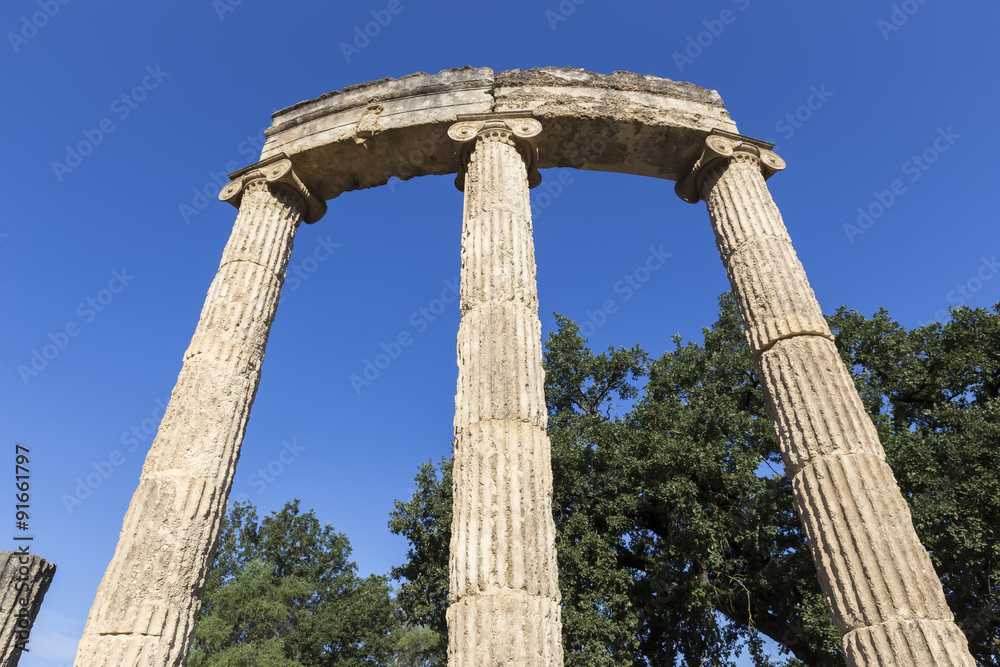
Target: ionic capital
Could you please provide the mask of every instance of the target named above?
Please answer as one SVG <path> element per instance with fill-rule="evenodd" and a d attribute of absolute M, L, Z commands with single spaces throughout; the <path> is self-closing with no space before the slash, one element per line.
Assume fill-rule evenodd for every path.
<path fill-rule="evenodd" d="M 462 114 L 457 116 L 457 122 L 448 129 L 448 136 L 460 144 L 461 156 L 460 165 L 455 184 L 460 191 L 464 191 L 465 172 L 469 157 L 479 140 L 505 143 L 517 149 L 524 159 L 527 170 L 529 188 L 535 188 L 542 180 L 537 168 L 538 150 L 534 140 L 542 129 L 541 122 L 531 117 L 531 110 L 481 114 Z"/>
<path fill-rule="evenodd" d="M 219 199 L 229 203 L 239 209 L 244 194 L 249 186 L 256 184 L 267 187 L 280 187 L 298 196 L 301 200 L 302 219 L 309 224 L 317 222 L 326 213 L 327 204 L 313 195 L 295 173 L 290 159 L 282 153 L 229 174 L 231 181 L 220 192 Z"/>
<path fill-rule="evenodd" d="M 784 160 L 771 151 L 773 144 L 748 137 L 715 129 L 706 138 L 702 154 L 692 167 L 690 172 L 676 183 L 675 191 L 680 198 L 689 203 L 696 203 L 703 198 L 702 185 L 709 166 L 715 165 L 720 159 L 729 162 L 747 162 L 759 168 L 765 180 L 786 167 Z"/>

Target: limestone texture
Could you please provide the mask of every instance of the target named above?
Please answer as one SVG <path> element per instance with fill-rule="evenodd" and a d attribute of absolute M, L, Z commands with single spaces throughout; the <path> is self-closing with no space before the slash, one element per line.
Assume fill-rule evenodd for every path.
<path fill-rule="evenodd" d="M 239 213 L 216 276 L 211 285 L 199 321 L 158 432 L 145 461 L 138 487 L 125 517 L 119 543 L 98 590 L 76 657 L 75 667 L 176 666 L 185 665 L 201 597 L 258 382 L 265 349 L 298 223 L 321 205 L 309 199 L 292 172 L 289 160 L 281 159 L 245 172 L 219 195 L 239 206 Z"/>
<path fill-rule="evenodd" d="M 965 638 L 954 622 L 929 556 L 918 540 L 907 505 L 886 462 L 882 445 L 835 345 L 779 213 L 767 189 L 764 176 L 785 165 L 763 143 L 720 133 L 707 138 L 705 152 L 687 179 L 677 184 L 678 193 L 688 201 L 693 188 L 706 203 L 720 252 L 742 315 L 749 345 L 763 385 L 768 412 L 773 421 L 799 513 L 835 624 L 845 633 L 843 645 L 849 666 L 974 666 Z"/>
<path fill-rule="evenodd" d="M 468 67 L 364 83 L 276 112 L 259 162 L 235 173 L 220 196 L 240 212 L 125 520 L 117 548 L 101 584 L 77 653 L 77 667 L 183 666 L 245 430 L 297 225 L 322 218 L 328 200 L 344 192 L 425 175 L 459 174 L 455 184 L 465 191 L 455 431 L 454 512 L 450 562 L 449 663 L 463 666 L 562 665 L 561 623 L 551 507 L 552 482 L 528 188 L 539 184 L 539 169 L 562 167 L 618 172 L 675 180 L 677 194 L 687 202 L 706 201 L 720 253 L 733 288 L 819 574 L 851 665 L 973 665 L 964 637 L 953 622 L 928 556 L 918 540 L 872 423 L 866 414 L 764 181 L 785 166 L 769 143 L 742 137 L 716 92 L 687 83 L 623 72 L 606 75 L 566 67 L 506 71 Z"/>
<path fill-rule="evenodd" d="M 465 67 L 429 74 L 421 72 L 396 79 L 383 79 L 348 87 L 276 112 L 268 132 L 261 159 L 283 154 L 293 161 L 301 178 L 315 188 L 316 196 L 327 201 L 343 192 L 382 185 L 393 177 L 403 180 L 419 176 L 453 174 L 463 169 L 447 132 L 458 116 L 527 110 L 546 130 L 534 140 L 539 152 L 539 168 L 563 167 L 634 174 L 674 180 L 682 176 L 697 157 L 704 137 L 714 128 L 737 131 L 717 92 L 688 83 L 619 71 L 606 75 L 580 69 L 551 67 L 496 72 L 488 68 Z"/>
<path fill-rule="evenodd" d="M 31 628 L 56 571 L 56 565 L 36 555 L 17 552 L 0 551 L 0 618 L 0 665 L 7 667 L 16 667 L 22 654 L 38 644 L 31 639 Z"/>
<path fill-rule="evenodd" d="M 448 660 L 451 667 L 506 666 L 562 666 L 560 593 L 558 589 L 554 522 L 552 516 L 552 478 L 544 392 L 544 377 L 528 187 L 533 148 L 530 141 L 541 128 L 535 120 L 499 119 L 455 124 L 449 134 L 463 143 L 466 166 L 458 182 L 464 185 L 461 287 L 461 321 L 457 344 L 459 373 L 456 393 L 454 488 L 454 508 L 450 556 L 450 590 Z"/>

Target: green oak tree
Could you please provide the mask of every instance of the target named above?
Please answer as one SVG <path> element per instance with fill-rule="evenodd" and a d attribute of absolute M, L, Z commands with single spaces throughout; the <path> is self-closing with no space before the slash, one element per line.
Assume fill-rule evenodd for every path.
<path fill-rule="evenodd" d="M 839 633 L 832 625 L 800 523 L 733 299 L 723 294 L 718 320 L 697 344 L 675 339 L 675 347 L 654 362 L 638 347 L 593 354 L 573 322 L 561 316 L 546 343 L 545 370 L 554 481 L 554 503 L 567 666 L 733 664 L 740 649 L 749 653 L 756 665 L 843 665 Z M 1000 639 L 995 592 L 998 565 L 996 537 L 1000 523 L 1000 398 L 1000 311 L 957 309 L 950 323 L 906 331 L 881 310 L 870 319 L 843 308 L 829 319 L 843 356 L 881 436 L 920 535 L 942 579 L 948 599 L 981 665 L 1000 665 Z M 397 502 L 389 528 L 411 540 L 408 561 L 391 573 L 401 581 L 400 601 L 406 617 L 444 636 L 451 511 L 450 460 L 420 468 L 415 495 L 407 502 Z M 774 659 L 764 648 L 764 636 L 774 641 L 785 655 Z M 443 642 L 432 664 L 445 665 Z"/>
<path fill-rule="evenodd" d="M 235 503 L 226 515 L 196 626 L 193 645 L 188 664 L 192 667 L 283 667 L 395 665 L 396 646 L 401 638 L 398 609 L 385 576 L 357 577 L 355 564 L 349 560 L 351 549 L 346 536 L 319 522 L 311 511 L 301 514 L 297 499 L 259 521 L 254 507 L 248 503 Z"/>

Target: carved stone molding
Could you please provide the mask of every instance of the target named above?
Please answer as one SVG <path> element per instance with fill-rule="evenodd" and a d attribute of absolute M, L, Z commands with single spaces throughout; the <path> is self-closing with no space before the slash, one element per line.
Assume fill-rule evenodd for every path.
<path fill-rule="evenodd" d="M 541 132 L 542 126 L 539 121 L 531 117 L 531 111 L 514 111 L 490 114 L 469 114 L 457 116 L 457 122 L 448 129 L 448 137 L 459 143 L 461 152 L 460 168 L 457 173 L 455 184 L 457 189 L 464 192 L 466 171 L 470 153 L 477 139 L 492 141 L 501 141 L 515 147 L 524 159 L 527 169 L 529 188 L 533 188 L 540 184 L 542 179 L 538 169 L 538 149 L 534 140 Z"/>
<path fill-rule="evenodd" d="M 706 137 L 702 154 L 692 167 L 688 175 L 676 182 L 675 191 L 680 198 L 689 203 L 696 203 L 702 200 L 702 185 L 710 167 L 719 160 L 746 161 L 758 165 L 766 180 L 779 171 L 784 170 L 786 165 L 783 159 L 772 151 L 774 144 L 716 129 Z"/>
<path fill-rule="evenodd" d="M 301 208 L 304 221 L 308 224 L 316 223 L 327 211 L 326 202 L 315 197 L 295 173 L 290 159 L 282 154 L 261 161 L 230 174 L 231 181 L 220 191 L 219 200 L 230 203 L 239 210 L 244 192 L 252 184 L 262 181 L 268 185 L 282 187 L 301 198 Z"/>

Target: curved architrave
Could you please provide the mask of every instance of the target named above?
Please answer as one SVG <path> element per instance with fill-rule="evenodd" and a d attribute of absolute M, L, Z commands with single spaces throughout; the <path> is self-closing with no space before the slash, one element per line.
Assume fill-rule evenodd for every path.
<path fill-rule="evenodd" d="M 78 654 L 77 665 L 184 664 L 209 562 L 259 377 L 260 365 L 298 221 L 315 222 L 326 208 L 324 202 L 343 192 L 385 184 L 391 178 L 457 173 L 461 154 L 447 133 L 456 119 L 506 114 L 537 118 L 546 130 L 532 138 L 530 168 L 568 167 L 680 180 L 678 194 L 688 202 L 705 201 L 746 329 L 761 334 L 748 337 L 820 576 L 850 664 L 973 665 L 963 634 L 954 623 L 928 555 L 919 542 L 875 431 L 822 321 L 822 315 L 764 180 L 783 165 L 766 143 L 740 136 L 717 93 L 686 83 L 622 72 L 605 75 L 574 69 L 493 70 L 466 68 L 361 84 L 289 107 L 275 114 L 260 161 L 232 175 L 238 182 L 220 194 L 240 211 L 182 370 L 125 521 L 121 541 L 98 592 Z M 168 547 L 146 518 L 154 515 L 170 523 L 176 541 Z"/>
<path fill-rule="evenodd" d="M 298 174 L 321 199 L 330 199 L 346 191 L 384 185 L 392 176 L 404 180 L 417 176 L 457 173 L 460 159 L 446 131 L 459 115 L 529 110 L 547 129 L 538 139 L 539 168 L 564 167 L 625 173 L 675 180 L 683 176 L 697 158 L 705 137 L 713 130 L 738 132 L 718 93 L 687 83 L 624 72 L 602 75 L 578 69 L 545 68 L 494 73 L 490 68 L 464 68 L 443 71 L 434 75 L 420 73 L 397 79 L 385 79 L 343 89 L 274 113 L 261 161 L 283 154 L 292 160 Z"/>

